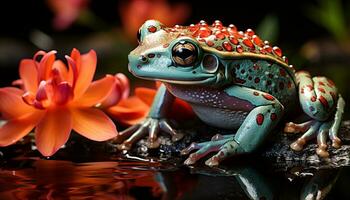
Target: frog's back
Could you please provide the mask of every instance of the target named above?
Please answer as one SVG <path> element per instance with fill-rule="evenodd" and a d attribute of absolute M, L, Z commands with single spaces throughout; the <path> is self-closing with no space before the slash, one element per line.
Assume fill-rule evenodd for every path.
<path fill-rule="evenodd" d="M 288 65 L 288 58 L 282 54 L 282 50 L 278 46 L 271 47 L 268 41 L 263 41 L 255 34 L 253 30 L 249 29 L 244 32 L 240 31 L 232 24 L 227 27 L 223 26 L 221 22 L 217 20 L 212 25 L 208 25 L 206 22 L 202 21 L 195 25 L 185 26 L 176 26 L 173 28 L 164 28 L 164 30 L 170 33 L 191 37 L 197 40 L 204 51 L 213 53 L 218 56 L 226 67 L 232 72 L 233 78 L 236 84 L 266 92 L 278 98 L 282 104 L 287 105 L 296 98 L 295 71 L 292 65 Z"/>
<path fill-rule="evenodd" d="M 213 52 L 223 59 L 244 59 L 244 58 L 265 60 L 276 63 L 287 70 L 287 73 L 294 74 L 295 71 L 291 65 L 288 65 L 288 58 L 282 54 L 282 50 L 278 46 L 271 47 L 268 41 L 261 40 L 260 37 L 255 34 L 253 30 L 248 29 L 244 32 L 242 31 L 238 31 L 234 24 L 230 24 L 227 28 L 217 19 L 212 25 L 208 25 L 205 21 L 201 20 L 198 24 L 192 24 L 189 26 L 181 26 L 177 25 L 172 28 L 162 27 L 167 32 L 180 36 L 187 36 L 197 40 L 203 49 L 209 52 Z"/>

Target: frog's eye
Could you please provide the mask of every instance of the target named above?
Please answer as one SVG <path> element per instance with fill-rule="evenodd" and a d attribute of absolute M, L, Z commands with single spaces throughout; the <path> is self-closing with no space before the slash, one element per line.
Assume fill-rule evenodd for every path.
<path fill-rule="evenodd" d="M 172 49 L 172 56 L 173 60 L 177 65 L 184 66 L 192 66 L 196 61 L 197 56 L 198 52 L 196 47 L 193 43 L 186 41 L 181 41 L 174 45 L 174 46 Z"/>
<path fill-rule="evenodd" d="M 139 44 L 141 41 L 141 29 L 139 29 L 137 33 L 137 38 Z"/>

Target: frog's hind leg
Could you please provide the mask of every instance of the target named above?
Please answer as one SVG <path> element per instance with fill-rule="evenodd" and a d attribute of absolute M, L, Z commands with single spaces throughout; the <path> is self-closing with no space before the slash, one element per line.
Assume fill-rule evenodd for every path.
<path fill-rule="evenodd" d="M 329 130 L 329 136 L 332 141 L 332 146 L 336 148 L 340 148 L 341 144 L 341 141 L 338 135 L 339 130 L 343 115 L 344 112 L 345 102 L 341 95 L 340 94 L 338 100 L 337 104 L 336 111 L 333 122 L 330 129 Z"/>
<path fill-rule="evenodd" d="M 271 131 L 278 123 L 282 117 L 284 112 L 284 106 L 274 97 L 267 93 L 249 88 L 238 86 L 233 86 L 224 91 L 233 98 L 245 99 L 251 103 L 254 107 L 250 111 L 237 131 L 236 135 L 222 136 L 213 136 L 212 141 L 201 143 L 196 143 L 182 151 L 182 153 L 187 154 L 194 150 L 198 150 L 191 154 L 184 164 L 193 164 L 200 159 L 212 152 L 217 152 L 216 154 L 206 161 L 206 165 L 213 166 L 217 166 L 220 162 L 228 157 L 245 153 L 249 153 L 257 149 L 257 148 L 264 140 Z"/>
<path fill-rule="evenodd" d="M 288 133 L 305 133 L 289 146 L 296 151 L 301 151 L 308 140 L 317 137 L 318 147 L 316 150 L 317 154 L 322 157 L 328 157 L 329 155 L 327 151 L 327 136 L 331 139 L 333 147 L 339 148 L 341 144 L 341 141 L 338 136 L 338 132 L 343 114 L 345 103 L 341 95 L 337 95 L 337 90 L 332 81 L 324 77 L 317 77 L 311 78 L 309 73 L 303 71 L 296 74 L 299 87 L 299 98 L 302 109 L 312 119 L 301 124 L 297 124 L 290 122 L 286 124 L 284 131 Z"/>

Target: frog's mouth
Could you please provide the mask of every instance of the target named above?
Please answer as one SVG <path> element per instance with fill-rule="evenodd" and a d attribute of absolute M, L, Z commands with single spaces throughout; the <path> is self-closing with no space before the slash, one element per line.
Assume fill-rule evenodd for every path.
<path fill-rule="evenodd" d="M 160 71 L 151 69 L 153 68 L 143 69 L 137 69 L 131 68 L 129 65 L 129 71 L 136 77 L 147 80 L 159 81 L 168 83 L 188 85 L 214 83 L 216 82 L 217 78 L 216 74 L 199 74 L 195 73 L 195 74 L 190 71 L 182 71 L 176 70 L 176 67 L 167 67 L 167 71 Z"/>
<path fill-rule="evenodd" d="M 207 78 L 200 80 L 179 80 L 163 79 L 156 79 L 154 80 L 163 82 L 176 84 L 191 85 L 195 85 L 199 84 L 198 85 L 207 83 L 211 82 L 215 82 L 216 78 L 215 76 Z"/>

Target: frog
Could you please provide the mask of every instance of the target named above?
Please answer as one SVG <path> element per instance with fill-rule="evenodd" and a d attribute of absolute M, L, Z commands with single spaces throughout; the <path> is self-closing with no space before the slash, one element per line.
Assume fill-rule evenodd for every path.
<path fill-rule="evenodd" d="M 128 70 L 136 77 L 147 80 L 159 81 L 161 85 L 158 89 L 147 117 L 139 123 L 134 125 L 119 133 L 118 138 L 120 142 L 118 147 L 122 150 L 129 150 L 135 142 L 147 137 L 147 143 L 150 148 L 155 148 L 159 146 L 158 135 L 162 132 L 169 134 L 174 142 L 179 140 L 185 135 L 178 131 L 166 116 L 175 98 L 179 98 L 189 104 L 199 119 L 210 126 L 225 129 L 232 130 L 232 134 L 224 135 L 214 135 L 209 142 L 192 143 L 180 152 L 184 155 L 190 154 L 183 164 L 192 165 L 210 154 L 210 158 L 206 160 L 205 164 L 212 167 L 233 156 L 252 153 L 268 140 L 270 134 L 279 123 L 284 123 L 284 132 L 292 134 L 302 134 L 289 147 L 296 151 L 302 151 L 306 144 L 316 137 L 317 143 L 316 154 L 321 157 L 329 157 L 328 149 L 331 145 L 335 148 L 340 148 L 341 142 L 338 133 L 344 110 L 345 102 L 335 85 L 333 81 L 323 76 L 312 77 L 308 71 L 296 71 L 278 46 L 271 45 L 268 41 L 263 41 L 251 28 L 240 32 L 234 24 L 224 26 L 222 22 L 216 19 L 211 25 L 202 20 L 198 23 L 187 26 L 176 25 L 172 27 L 168 27 L 156 20 L 147 20 L 140 28 L 137 34 L 138 46 L 128 54 Z M 299 107 L 307 117 L 302 123 L 290 122 L 285 123 L 285 119 L 288 114 L 296 111 Z"/>

